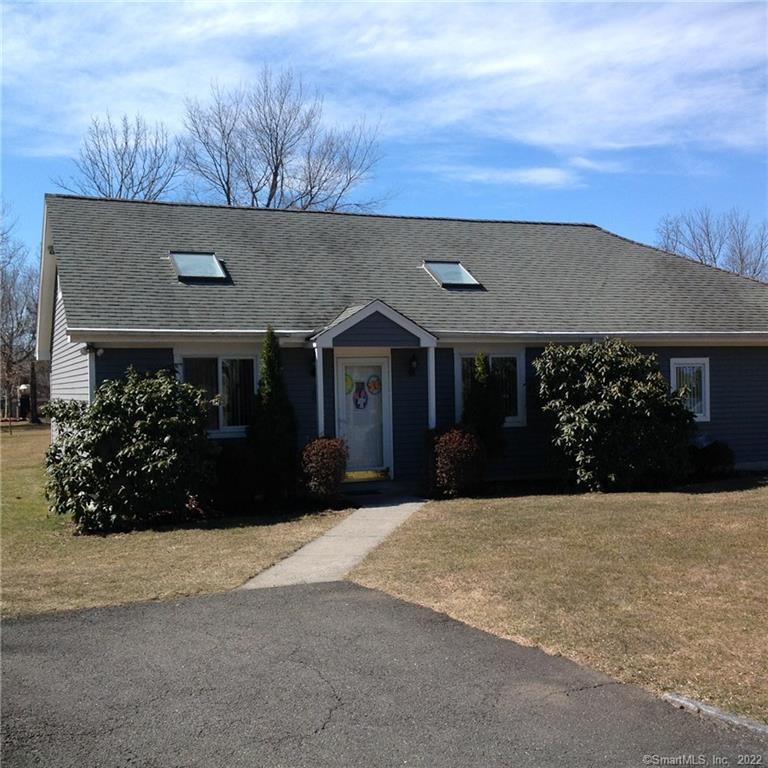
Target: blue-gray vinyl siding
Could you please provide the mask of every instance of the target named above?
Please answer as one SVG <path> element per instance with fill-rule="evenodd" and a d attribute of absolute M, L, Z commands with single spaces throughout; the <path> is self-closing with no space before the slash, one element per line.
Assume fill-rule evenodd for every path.
<path fill-rule="evenodd" d="M 394 477 L 400 481 L 419 481 L 423 478 L 426 438 L 428 423 L 427 356 L 426 349 L 391 349 L 392 410 Z M 411 374 L 411 360 L 415 354 L 416 366 L 415 373 Z"/>
<path fill-rule="evenodd" d="M 50 381 L 50 399 L 59 399 L 88 401 L 90 397 L 89 366 L 89 356 L 85 350 L 85 344 L 68 341 L 65 307 L 61 295 L 57 295 L 54 312 L 53 328 L 51 348 Z"/>
<path fill-rule="evenodd" d="M 323 352 L 323 375 L 324 417 L 325 436 L 334 437 L 336 433 L 335 422 L 335 361 L 334 354 L 332 349 L 325 349 Z"/>
<path fill-rule="evenodd" d="M 293 405 L 296 422 L 296 429 L 297 447 L 300 449 L 317 436 L 316 397 L 316 386 L 313 350 L 300 348 L 282 348 L 281 353 L 281 359 L 284 381 L 288 395 Z"/>
<path fill-rule="evenodd" d="M 645 353 L 657 353 L 662 374 L 669 380 L 671 357 L 709 358 L 710 376 L 710 421 L 697 423 L 697 432 L 708 440 L 722 440 L 732 448 L 736 464 L 747 468 L 768 466 L 768 349 L 763 347 L 655 347 L 639 349 Z M 551 444 L 551 423 L 540 407 L 536 377 L 532 362 L 542 352 L 542 348 L 526 348 L 526 426 L 505 428 L 505 450 L 502 458 L 491 463 L 490 472 L 493 477 L 545 476 L 558 474 L 562 468 L 560 456 Z"/>
<path fill-rule="evenodd" d="M 709 357 L 710 363 L 711 421 L 697 425 L 699 432 L 714 440 L 724 440 L 734 451 L 737 463 L 744 466 L 768 464 L 768 348 L 676 348 L 666 347 L 642 350 L 658 353 L 662 372 L 669 378 L 669 362 L 671 357 Z M 423 477 L 425 437 L 427 428 L 427 377 L 426 349 L 394 347 L 391 351 L 394 471 L 396 479 L 417 482 Z M 533 361 L 542 351 L 542 347 L 530 347 L 526 349 L 525 380 L 526 426 L 505 428 L 505 448 L 503 456 L 490 464 L 489 475 L 495 478 L 557 475 L 562 469 L 559 453 L 552 446 L 551 421 L 541 410 Z M 312 354 L 310 350 L 284 350 L 284 367 L 287 385 L 296 409 L 299 445 L 316 435 L 316 412 Z M 436 414 L 438 428 L 450 426 L 455 420 L 454 364 L 452 348 L 437 348 L 436 353 Z M 326 435 L 335 434 L 335 368 L 333 350 L 324 350 L 324 398 Z M 415 353 L 417 360 L 416 375 L 410 376 L 410 361 Z M 370 346 L 369 337 L 361 345 Z"/>
<path fill-rule="evenodd" d="M 104 348 L 102 354 L 95 356 L 95 385 L 97 389 L 105 380 L 114 380 L 125 376 L 130 366 L 140 373 L 149 373 L 164 369 L 174 369 L 173 348 Z"/>
<path fill-rule="evenodd" d="M 724 441 L 733 449 L 737 464 L 747 467 L 768 466 L 768 349 L 757 347 L 747 348 L 659 347 L 642 350 L 658 354 L 662 372 L 669 379 L 670 359 L 674 357 L 709 358 L 711 421 L 698 424 L 698 431 L 710 439 Z M 399 480 L 418 484 L 424 476 L 425 440 L 428 424 L 427 349 L 395 347 L 391 349 L 392 409 L 394 476 Z M 551 444 L 551 421 L 540 408 L 533 362 L 543 349 L 530 346 L 525 354 L 526 426 L 505 428 L 505 454 L 490 464 L 489 477 L 498 479 L 532 476 L 558 475 L 562 468 L 558 454 Z M 308 349 L 284 348 L 282 352 L 284 378 L 296 415 L 298 448 L 317 436 L 316 394 L 313 351 Z M 53 397 L 88 398 L 88 356 L 78 352 L 83 345 L 73 345 L 66 341 L 63 305 L 57 302 L 52 357 L 51 389 Z M 173 365 L 172 349 L 105 349 L 102 355 L 95 357 L 95 380 L 97 385 L 106 379 L 122 376 L 130 365 L 140 371 L 154 370 Z M 452 349 L 438 348 L 435 353 L 437 427 L 444 428 L 455 422 L 454 358 Z M 324 350 L 324 403 L 326 436 L 335 434 L 335 366 L 333 350 Z M 415 372 L 411 375 L 411 359 L 416 356 Z"/>
<path fill-rule="evenodd" d="M 436 426 L 441 429 L 452 425 L 455 421 L 454 363 L 454 352 L 452 348 L 436 348 L 435 353 L 435 375 L 436 397 Z"/>
<path fill-rule="evenodd" d="M 746 467 L 768 466 L 768 347 L 655 347 L 641 350 L 645 352 L 655 352 L 658 356 L 661 369 L 666 378 L 670 378 L 670 358 L 708 358 L 710 381 L 710 422 L 697 422 L 697 431 L 710 440 L 722 440 L 733 449 L 736 464 Z"/>
<path fill-rule="evenodd" d="M 377 311 L 370 315 L 336 337 L 333 342 L 335 347 L 368 347 L 372 346 L 401 348 L 406 347 L 419 347 L 419 341 L 417 337 Z"/>
<path fill-rule="evenodd" d="M 669 378 L 669 362 L 672 357 L 708 357 L 710 361 L 710 377 L 711 421 L 697 425 L 699 432 L 712 440 L 723 440 L 734 450 L 736 462 L 743 466 L 768 465 L 768 349 L 756 347 L 674 348 L 666 347 L 642 350 L 658 353 L 662 373 Z M 422 477 L 425 433 L 427 426 L 426 351 L 422 349 L 392 349 L 393 447 L 396 478 L 406 480 L 417 480 Z M 543 351 L 543 347 L 528 347 L 525 356 L 525 394 L 526 426 L 505 428 L 505 453 L 489 466 L 490 477 L 503 478 L 556 475 L 562 472 L 562 458 L 552 444 L 552 427 L 550 418 L 541 410 L 533 361 Z M 436 414 L 438 427 L 449 427 L 455 420 L 454 362 L 452 349 L 438 348 L 436 352 Z M 325 376 L 326 432 L 332 434 L 335 427 L 334 398 L 334 365 L 332 351 L 326 351 Z M 412 354 L 417 355 L 417 373 L 411 378 L 408 369 Z"/>

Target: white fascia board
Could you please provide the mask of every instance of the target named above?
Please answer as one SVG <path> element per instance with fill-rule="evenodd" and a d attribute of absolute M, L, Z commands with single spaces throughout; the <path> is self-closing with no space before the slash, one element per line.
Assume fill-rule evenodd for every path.
<path fill-rule="evenodd" d="M 371 315 L 378 312 L 418 338 L 420 347 L 435 347 L 438 338 L 404 315 L 380 300 L 376 299 L 363 306 L 356 312 L 330 328 L 316 333 L 311 339 L 316 346 L 323 348 L 332 347 L 334 338 L 343 333 Z"/>
<path fill-rule="evenodd" d="M 77 342 L 114 344 L 141 343 L 160 345 L 176 341 L 195 339 L 206 339 L 219 341 L 248 339 L 261 340 L 266 336 L 266 329 L 241 330 L 225 329 L 218 330 L 202 329 L 153 329 L 131 328 L 122 329 L 112 328 L 96 328 L 70 327 L 66 330 L 71 341 Z M 275 329 L 282 347 L 294 344 L 303 346 L 307 336 L 312 330 L 287 330 Z"/>
<path fill-rule="evenodd" d="M 50 352 L 57 287 L 56 282 L 56 272 L 57 264 L 50 237 L 47 219 L 47 205 L 44 205 L 44 211 L 41 244 L 37 319 L 35 356 L 38 361 L 46 361 L 50 359 Z"/>
<path fill-rule="evenodd" d="M 768 332 L 757 331 L 709 332 L 656 331 L 650 332 L 624 331 L 557 331 L 469 332 L 451 330 L 439 332 L 440 346 L 451 346 L 457 343 L 478 342 L 535 343 L 581 342 L 611 338 L 619 338 L 634 342 L 667 346 L 688 344 L 702 346 L 713 344 L 727 346 L 768 346 Z"/>

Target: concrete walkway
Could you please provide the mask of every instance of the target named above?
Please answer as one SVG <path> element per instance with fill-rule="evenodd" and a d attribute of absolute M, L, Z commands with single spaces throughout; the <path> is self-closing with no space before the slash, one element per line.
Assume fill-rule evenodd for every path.
<path fill-rule="evenodd" d="M 239 588 L 244 590 L 303 584 L 339 581 L 370 552 L 424 503 L 418 499 L 390 499 L 378 506 L 363 506 L 322 536 L 306 545 L 290 556 L 254 577 Z"/>

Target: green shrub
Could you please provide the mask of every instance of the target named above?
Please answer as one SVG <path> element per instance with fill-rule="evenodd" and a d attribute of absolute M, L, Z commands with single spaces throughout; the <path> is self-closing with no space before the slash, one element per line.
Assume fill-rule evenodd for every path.
<path fill-rule="evenodd" d="M 434 439 L 434 479 L 435 487 L 439 494 L 454 497 L 473 490 L 481 482 L 485 466 L 485 453 L 481 442 L 475 433 L 460 427 L 453 427 Z"/>
<path fill-rule="evenodd" d="M 479 352 L 474 360 L 471 380 L 465 389 L 462 418 L 461 422 L 468 430 L 475 432 L 488 454 L 492 456 L 501 454 L 504 446 L 503 427 L 505 419 L 503 397 L 497 376 L 493 374 L 487 355 Z"/>
<path fill-rule="evenodd" d="M 295 491 L 296 479 L 296 429 L 294 411 L 283 382 L 278 338 L 270 326 L 267 332 L 260 359 L 260 380 L 255 402 L 254 415 L 250 431 L 250 437 L 255 453 L 255 472 L 259 489 L 268 501 L 282 500 Z"/>
<path fill-rule="evenodd" d="M 734 472 L 734 455 L 732 450 L 724 441 L 714 441 L 703 445 L 690 445 L 689 451 L 693 472 L 696 477 L 704 480 L 728 476 Z"/>
<path fill-rule="evenodd" d="M 555 422 L 554 444 L 562 450 L 578 484 L 590 490 L 602 490 L 650 487 L 682 480 L 688 471 L 688 442 L 692 433 L 693 416 L 678 393 L 671 393 L 654 355 L 642 354 L 622 340 L 608 339 L 598 343 L 569 346 L 549 345 L 533 365 L 538 375 L 542 409 L 553 415 Z"/>
<path fill-rule="evenodd" d="M 200 495 L 212 478 L 212 457 L 215 449 L 205 434 L 209 403 L 201 391 L 179 381 L 170 370 L 142 376 L 131 369 L 124 379 L 103 382 L 91 405 L 56 400 L 47 405 L 47 414 L 56 422 L 56 437 L 46 455 L 47 493 L 51 510 L 60 514 L 71 514 L 79 532 L 125 531 L 157 522 L 186 517 L 200 512 Z"/>
<path fill-rule="evenodd" d="M 330 438 L 320 437 L 308 443 L 302 453 L 302 471 L 305 485 L 311 495 L 316 498 L 327 502 L 333 500 L 338 494 L 346 472 L 348 453 L 346 442 L 340 438 Z"/>

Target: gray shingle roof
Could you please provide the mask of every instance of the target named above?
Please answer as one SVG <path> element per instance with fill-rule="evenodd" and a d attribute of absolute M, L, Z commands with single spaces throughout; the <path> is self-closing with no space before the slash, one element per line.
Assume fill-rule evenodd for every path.
<path fill-rule="evenodd" d="M 205 205 L 133 202 L 52 195 L 46 197 L 47 213 L 70 328 L 214 330 L 260 330 L 271 324 L 278 329 L 305 330 L 323 328 L 346 309 L 379 298 L 438 336 L 447 332 L 661 332 L 768 332 L 768 286 L 692 262 L 625 239 L 593 225 L 464 220 L 247 209 Z M 232 284 L 185 284 L 178 281 L 168 256 L 174 250 L 215 251 L 232 277 Z M 484 291 L 444 290 L 421 267 L 423 259 L 460 259 L 484 286 Z"/>
<path fill-rule="evenodd" d="M 343 321 L 357 313 L 367 305 L 365 304 L 359 304 L 354 306 L 344 308 L 341 313 L 334 318 L 329 323 L 319 330 L 323 331 L 328 330 L 343 322 Z"/>

